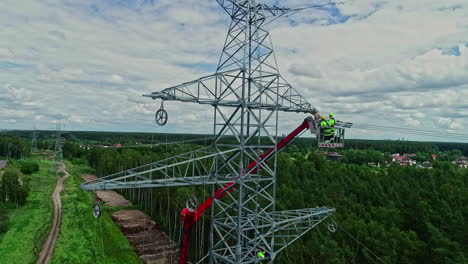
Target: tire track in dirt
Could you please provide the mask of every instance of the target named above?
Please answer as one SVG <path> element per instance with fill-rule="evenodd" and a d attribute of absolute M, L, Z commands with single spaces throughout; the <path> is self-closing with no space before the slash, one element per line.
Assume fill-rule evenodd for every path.
<path fill-rule="evenodd" d="M 48 264 L 52 258 L 53 254 L 60 230 L 62 218 L 62 205 L 61 201 L 60 194 L 63 189 L 63 183 L 70 175 L 66 170 L 66 165 L 63 163 L 59 170 L 59 171 L 64 173 L 65 175 L 58 180 L 57 184 L 52 196 L 54 205 L 53 222 L 47 239 L 43 246 L 38 258 L 36 264 Z"/>

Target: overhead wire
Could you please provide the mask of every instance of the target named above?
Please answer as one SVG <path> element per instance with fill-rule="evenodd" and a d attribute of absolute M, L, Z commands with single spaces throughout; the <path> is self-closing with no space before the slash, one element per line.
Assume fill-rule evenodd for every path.
<path fill-rule="evenodd" d="M 449 132 L 437 131 L 431 130 L 419 129 L 404 127 L 397 127 L 387 126 L 377 125 L 363 124 L 355 123 L 354 126 L 365 127 L 379 128 L 386 129 L 400 130 L 417 132 L 428 133 L 441 134 L 445 135 L 447 134 L 455 136 L 461 136 L 468 137 L 468 134 L 457 133 Z"/>
<path fill-rule="evenodd" d="M 366 246 L 360 241 L 350 233 L 343 228 L 342 226 L 337 224 L 336 221 L 333 221 L 334 224 L 350 237 L 354 240 L 365 249 L 369 252 L 377 259 L 381 262 L 385 264 L 388 264 L 385 261 L 370 249 Z"/>
<path fill-rule="evenodd" d="M 464 140 L 464 141 L 468 140 L 468 134 L 464 134 L 447 132 L 434 131 L 428 130 L 406 128 L 390 127 L 370 125 L 356 124 L 351 128 L 358 129 L 369 130 L 382 132 L 393 133 L 397 133 L 407 135 L 407 134 L 412 135 L 424 136 L 440 138 L 458 140 Z"/>

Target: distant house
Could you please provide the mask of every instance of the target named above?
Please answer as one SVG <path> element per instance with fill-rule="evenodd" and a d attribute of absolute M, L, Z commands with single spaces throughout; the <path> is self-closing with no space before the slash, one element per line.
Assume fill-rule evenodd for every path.
<path fill-rule="evenodd" d="M 121 147 L 123 145 L 121 144 L 113 144 L 114 147 Z"/>
<path fill-rule="evenodd" d="M 451 162 L 459 166 L 464 168 L 468 168 L 468 159 L 467 157 L 461 156 L 462 157 L 458 157 L 456 161 Z"/>
<path fill-rule="evenodd" d="M 437 159 L 438 155 L 434 154 L 430 156 L 433 158 L 431 159 L 435 159 L 433 160 Z"/>
<path fill-rule="evenodd" d="M 421 167 L 424 168 L 432 168 L 432 166 L 431 162 L 427 161 L 423 161 L 425 162 L 422 162 Z"/>
<path fill-rule="evenodd" d="M 398 163 L 398 165 L 402 167 L 407 166 L 412 166 L 416 165 L 416 161 L 410 158 L 416 156 L 416 154 L 409 154 L 399 155 L 399 153 L 397 153 L 392 155 L 392 162 L 394 162 Z"/>
<path fill-rule="evenodd" d="M 80 148 L 83 149 L 90 149 L 90 146 L 88 145 L 84 145 L 80 144 Z"/>
<path fill-rule="evenodd" d="M 397 164 L 401 167 L 405 167 L 409 165 L 407 162 L 404 162 L 402 161 Z"/>
<path fill-rule="evenodd" d="M 402 161 L 407 163 L 412 166 L 416 165 L 416 161 L 408 157 L 405 157 Z"/>
<path fill-rule="evenodd" d="M 333 160 L 337 160 L 341 158 L 343 156 L 336 152 L 329 152 L 326 157 L 328 158 L 326 159 Z"/>
<path fill-rule="evenodd" d="M 406 156 L 401 156 L 397 154 L 398 155 L 392 155 L 392 160 L 393 162 L 397 162 L 402 161 L 405 157 Z"/>

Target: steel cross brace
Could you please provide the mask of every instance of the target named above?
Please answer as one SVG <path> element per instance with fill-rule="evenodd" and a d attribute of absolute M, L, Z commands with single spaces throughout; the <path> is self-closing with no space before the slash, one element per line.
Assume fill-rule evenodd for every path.
<path fill-rule="evenodd" d="M 317 207 L 305 209 L 281 211 L 246 215 L 242 220 L 244 224 L 246 233 L 243 236 L 249 243 L 244 246 L 242 263 L 258 263 L 259 259 L 257 254 L 260 249 L 267 254 L 267 261 L 272 261 L 276 258 L 277 254 L 302 236 L 335 212 L 335 208 L 327 207 Z M 233 254 L 227 254 L 219 249 L 212 252 L 227 263 L 236 263 L 236 260 L 232 258 Z M 228 230 L 234 228 L 228 224 L 230 222 L 227 218 L 226 221 L 217 222 L 217 225 Z M 274 241 L 275 248 L 270 247 L 272 238 Z M 236 249 L 233 247 L 228 249 L 224 249 L 232 252 Z M 224 240 L 232 239 L 228 236 Z M 255 234 L 254 239 L 250 235 Z M 255 228 L 248 229 L 249 226 Z"/>

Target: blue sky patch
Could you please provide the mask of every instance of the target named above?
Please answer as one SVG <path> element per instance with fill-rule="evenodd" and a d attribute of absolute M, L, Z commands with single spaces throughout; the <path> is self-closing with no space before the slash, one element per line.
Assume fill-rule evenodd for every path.
<path fill-rule="evenodd" d="M 18 69 L 30 67 L 30 65 L 26 64 L 20 64 L 7 61 L 0 61 L 0 70 L 8 69 L 12 69 L 16 68 Z"/>
<path fill-rule="evenodd" d="M 447 49 L 442 49 L 442 54 L 447 55 L 460 56 L 461 54 L 460 50 L 458 46 L 453 46 L 455 47 L 451 47 Z"/>
<path fill-rule="evenodd" d="M 180 64 L 178 65 L 184 67 L 188 68 L 201 70 L 207 72 L 215 72 L 217 67 L 217 64 L 209 63 L 203 63 L 193 64 L 187 63 L 189 64 Z"/>

